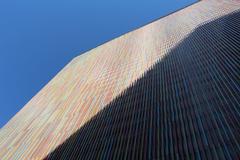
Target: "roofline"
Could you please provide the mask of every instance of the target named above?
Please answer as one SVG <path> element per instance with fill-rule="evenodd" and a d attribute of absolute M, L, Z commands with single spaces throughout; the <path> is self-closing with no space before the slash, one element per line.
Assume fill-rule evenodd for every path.
<path fill-rule="evenodd" d="M 93 48 L 89 49 L 86 50 L 79 53 L 79 55 L 75 56 L 77 57 L 72 58 L 72 60 L 82 55 L 87 53 L 92 50 L 97 48 L 105 44 L 114 40 L 123 36 L 139 29 L 161 19 L 171 15 L 177 12 L 187 8 L 198 3 L 199 2 L 203 0 L 197 0 L 197 1 L 183 7 L 175 11 L 171 12 L 166 15 L 160 17 L 152 20 L 151 21 L 146 23 L 146 24 L 141 25 L 138 27 L 136 27 L 130 31 L 127 31 L 127 32 L 112 39 L 108 40 L 105 41 L 99 44 Z"/>

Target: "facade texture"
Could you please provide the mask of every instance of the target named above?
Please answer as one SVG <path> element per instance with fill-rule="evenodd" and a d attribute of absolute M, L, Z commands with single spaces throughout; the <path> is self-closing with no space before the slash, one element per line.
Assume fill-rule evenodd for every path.
<path fill-rule="evenodd" d="M 206 0 L 201 1 L 109 42 L 75 58 L 55 77 L 18 113 L 0 130 L 0 159 L 115 159 L 240 159 L 240 1 Z"/>

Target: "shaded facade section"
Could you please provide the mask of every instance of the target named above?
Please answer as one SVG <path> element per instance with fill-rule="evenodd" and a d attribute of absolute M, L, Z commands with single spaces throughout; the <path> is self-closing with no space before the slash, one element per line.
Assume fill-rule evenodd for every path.
<path fill-rule="evenodd" d="M 159 159 L 236 159 L 240 157 L 240 86 L 239 82 L 240 68 L 240 11 L 235 12 L 202 25 L 198 27 L 165 56 L 154 65 L 139 79 L 95 116 L 68 139 L 44 159 Z"/>

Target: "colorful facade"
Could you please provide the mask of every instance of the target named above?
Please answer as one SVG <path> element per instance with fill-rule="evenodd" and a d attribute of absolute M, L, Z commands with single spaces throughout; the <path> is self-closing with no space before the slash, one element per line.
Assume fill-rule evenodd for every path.
<path fill-rule="evenodd" d="M 0 159 L 109 159 L 240 159 L 240 0 L 203 0 L 113 40 L 75 58 L 59 73 L 6 124 L 0 131 Z"/>

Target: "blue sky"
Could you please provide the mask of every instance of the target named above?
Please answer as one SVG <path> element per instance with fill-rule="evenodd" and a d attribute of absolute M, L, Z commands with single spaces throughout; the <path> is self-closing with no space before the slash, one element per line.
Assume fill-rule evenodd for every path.
<path fill-rule="evenodd" d="M 0 128 L 13 116 L 50 80 L 74 57 L 105 42 L 150 22 L 158 18 L 192 3 L 197 0 L 119 0 L 40 0 L 35 1 L 31 0 L 1 0 L 0 3 Z"/>

